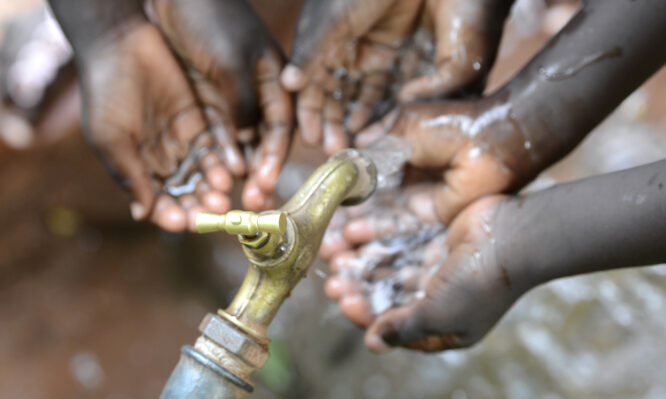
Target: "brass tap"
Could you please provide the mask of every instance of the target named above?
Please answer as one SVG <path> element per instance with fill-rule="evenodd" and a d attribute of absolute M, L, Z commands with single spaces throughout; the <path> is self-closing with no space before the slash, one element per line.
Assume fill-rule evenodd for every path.
<path fill-rule="evenodd" d="M 376 168 L 366 156 L 355 150 L 344 150 L 319 167 L 295 195 L 279 210 L 257 214 L 250 212 L 232 211 L 224 215 L 200 214 L 196 220 L 198 233 L 225 231 L 230 234 L 236 234 L 250 263 L 248 272 L 235 298 L 227 308 L 207 317 L 200 328 L 202 334 L 193 348 L 185 346 L 181 360 L 160 397 L 164 399 L 201 397 L 212 398 L 239 398 L 251 391 L 249 375 L 254 370 L 262 367 L 268 356 L 267 329 L 283 302 L 310 267 L 316 256 L 325 231 L 338 205 L 353 205 L 364 201 L 374 192 L 376 185 Z"/>
<path fill-rule="evenodd" d="M 339 204 L 348 205 L 360 203 L 373 193 L 376 185 L 376 171 L 373 163 L 356 150 L 347 150 L 340 153 L 318 168 L 303 186 L 280 210 L 258 214 L 240 211 L 232 211 L 224 215 L 199 214 L 196 223 L 198 232 L 225 231 L 231 234 L 239 234 L 239 239 L 250 262 L 248 273 L 238 293 L 226 311 L 218 311 L 221 316 L 229 318 L 240 327 L 259 337 L 265 337 L 265 332 L 280 306 L 296 284 L 305 274 L 316 256 L 325 231 L 334 212 Z"/>
<path fill-rule="evenodd" d="M 236 234 L 246 236 L 253 236 L 259 233 L 270 233 L 284 235 L 286 231 L 286 212 L 276 211 L 259 214 L 247 211 L 239 211 L 235 210 L 222 215 L 200 212 L 196 218 L 196 227 L 198 233 L 209 233 L 213 232 L 224 231 L 230 234 Z"/>

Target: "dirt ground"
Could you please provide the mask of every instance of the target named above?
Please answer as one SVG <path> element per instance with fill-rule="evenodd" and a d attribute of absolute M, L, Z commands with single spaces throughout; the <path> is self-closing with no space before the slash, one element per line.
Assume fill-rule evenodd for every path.
<path fill-rule="evenodd" d="M 40 399 L 45 398 L 135 399 L 157 397 L 177 360 L 181 345 L 193 343 L 201 317 L 228 303 L 245 272 L 246 264 L 233 238 L 167 234 L 148 224 L 138 224 L 130 220 L 126 199 L 93 156 L 77 131 L 56 142 L 25 151 L 0 154 L 0 398 Z M 629 397 L 657 398 L 666 396 L 666 383 L 661 376 L 666 358 L 666 323 L 659 317 L 666 305 L 666 273 L 663 268 L 617 272 L 555 282 L 526 295 L 482 344 L 472 349 L 427 356 L 399 350 L 385 356 L 372 355 L 362 345 L 362 333 L 343 318 L 336 306 L 324 298 L 320 273 L 327 273 L 325 264 L 316 263 L 315 271 L 295 290 L 270 329 L 273 358 L 258 377 L 256 398 L 506 398 Z M 662 71 L 635 93 L 571 155 L 542 176 L 532 188 L 628 167 L 666 157 L 666 69 Z M 549 35 L 544 31 L 523 39 L 510 26 L 489 86 L 495 88 L 539 49 Z M 292 170 L 304 172 L 324 159 L 320 152 L 298 146 L 290 156 Z M 285 2 L 283 13 L 267 12 L 263 14 L 272 26 L 290 27 L 295 14 L 293 1 Z M 4 0 L 0 7 L 0 22 L 36 1 Z M 281 41 L 288 43 L 293 31 L 280 30 Z"/>

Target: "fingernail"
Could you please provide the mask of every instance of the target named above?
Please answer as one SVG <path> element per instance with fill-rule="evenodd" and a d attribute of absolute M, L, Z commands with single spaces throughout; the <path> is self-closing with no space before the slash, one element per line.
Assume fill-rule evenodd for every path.
<path fill-rule="evenodd" d="M 288 64 L 284 69 L 281 76 L 282 84 L 289 90 L 293 91 L 301 89 L 304 83 L 304 75 L 302 71 L 296 65 Z"/>
<path fill-rule="evenodd" d="M 266 182 L 275 183 L 275 176 L 279 175 L 279 171 L 277 170 L 279 167 L 279 158 L 276 156 L 267 156 L 260 168 L 258 172 L 258 177 L 261 182 L 265 184 Z M 266 191 L 271 191 L 270 189 Z"/>
<path fill-rule="evenodd" d="M 366 345 L 373 351 L 379 353 L 383 353 L 388 351 L 392 348 L 388 346 L 384 340 L 378 336 L 373 334 L 366 338 Z"/>
<path fill-rule="evenodd" d="M 146 210 L 144 206 L 140 203 L 138 202 L 132 202 L 130 205 L 130 210 L 132 218 L 137 221 L 140 220 L 144 219 L 146 216 Z"/>

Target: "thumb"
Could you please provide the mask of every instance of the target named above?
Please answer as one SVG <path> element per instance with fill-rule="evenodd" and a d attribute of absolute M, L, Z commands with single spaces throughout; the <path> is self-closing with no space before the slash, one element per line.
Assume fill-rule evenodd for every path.
<path fill-rule="evenodd" d="M 391 4 L 394 0 L 367 0 L 361 1 L 339 0 L 307 0 L 302 9 L 298 20 L 296 36 L 293 46 L 289 63 L 283 71 L 281 78 L 282 84 L 290 91 L 297 91 L 305 87 L 321 57 L 329 53 L 332 49 L 366 33 L 377 21 Z"/>
<path fill-rule="evenodd" d="M 346 6 L 346 2 L 333 0 L 327 1 L 307 0 L 302 9 L 298 21 L 296 34 L 289 63 L 284 69 L 281 78 L 282 84 L 290 91 L 297 91 L 305 87 L 319 58 L 329 50 L 335 41 L 336 37 L 340 35 L 339 18 Z"/>
<path fill-rule="evenodd" d="M 424 326 L 423 301 L 421 299 L 415 303 L 408 306 L 390 309 L 382 314 L 371 324 L 366 333 L 365 338 L 365 343 L 368 348 L 373 351 L 379 353 L 385 352 L 389 350 L 391 346 L 405 346 L 413 342 L 418 341 L 424 337 Z"/>
<path fill-rule="evenodd" d="M 464 346 L 457 334 L 430 334 L 427 321 L 433 310 L 428 309 L 426 300 L 420 300 L 414 304 L 410 306 L 390 310 L 381 315 L 369 328 L 365 336 L 365 344 L 371 350 L 379 353 L 386 352 L 392 346 L 400 346 L 429 352 L 457 348 Z"/>
<path fill-rule="evenodd" d="M 460 65 L 460 59 L 467 59 L 467 51 L 460 51 L 467 49 L 463 40 L 469 40 L 469 35 L 462 31 L 463 27 L 457 25 L 465 22 L 465 18 L 456 18 L 456 13 L 460 14 L 460 10 L 451 9 L 451 2 L 446 2 L 435 0 L 429 0 L 427 4 L 428 12 L 432 17 L 434 25 L 435 45 L 435 60 L 436 69 L 433 73 L 413 79 L 406 83 L 399 93 L 399 101 L 404 102 L 413 101 L 420 98 L 429 98 L 446 96 L 464 86 L 471 77 L 474 71 L 469 71 Z M 452 23 L 455 19 L 457 24 Z"/>
<path fill-rule="evenodd" d="M 442 223 L 447 224 L 464 208 L 477 199 L 486 195 L 505 192 L 515 186 L 515 175 L 492 153 L 471 145 L 465 145 L 457 153 L 448 169 L 444 171 L 444 182 L 434 190 L 433 197 L 435 212 Z"/>

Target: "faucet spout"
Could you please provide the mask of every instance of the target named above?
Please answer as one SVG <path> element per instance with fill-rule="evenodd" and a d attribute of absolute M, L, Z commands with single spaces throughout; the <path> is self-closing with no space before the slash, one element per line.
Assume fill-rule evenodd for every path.
<path fill-rule="evenodd" d="M 315 258 L 327 227 L 338 205 L 353 205 L 363 201 L 373 193 L 376 185 L 376 170 L 372 162 L 358 151 L 346 150 L 339 153 L 317 169 L 301 188 L 281 209 L 287 216 L 287 229 L 277 252 L 272 256 L 267 257 L 255 247 L 244 245 L 244 250 L 250 262 L 250 269 L 236 297 L 225 312 L 253 330 L 257 335 L 263 336 L 282 303 L 289 295 L 292 289 L 305 274 Z"/>
<path fill-rule="evenodd" d="M 224 215 L 200 214 L 196 221 L 199 232 L 225 231 L 237 235 L 250 264 L 247 274 L 235 298 L 226 310 L 218 310 L 216 315 L 209 314 L 200 325 L 201 335 L 193 347 L 183 347 L 181 358 L 162 394 L 161 399 L 205 398 L 210 399 L 242 398 L 251 392 L 250 374 L 263 366 L 268 358 L 268 341 L 266 331 L 284 301 L 298 282 L 304 277 L 316 256 L 326 229 L 338 205 L 354 205 L 367 199 L 376 189 L 377 173 L 373 162 L 357 150 L 344 150 L 319 167 L 295 195 L 278 211 L 270 211 L 258 215 L 250 212 L 232 211 Z"/>

